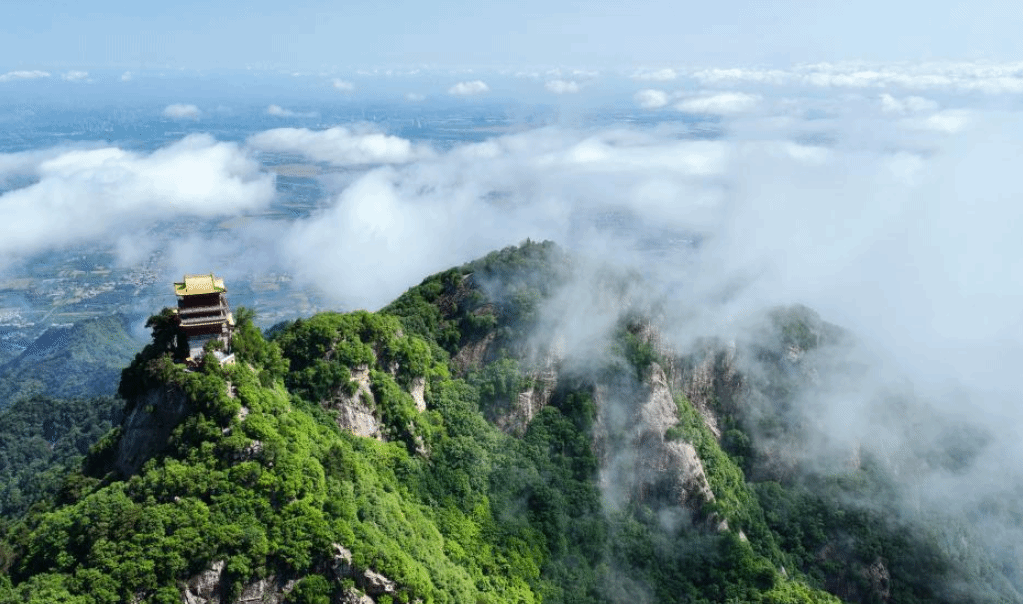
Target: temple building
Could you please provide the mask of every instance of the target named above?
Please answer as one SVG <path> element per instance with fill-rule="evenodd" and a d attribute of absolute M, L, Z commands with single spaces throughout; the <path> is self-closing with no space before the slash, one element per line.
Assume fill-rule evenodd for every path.
<path fill-rule="evenodd" d="M 178 300 L 177 310 L 180 327 L 188 339 L 189 361 L 196 362 L 202 357 L 204 346 L 212 340 L 219 340 L 222 344 L 222 349 L 216 352 L 218 359 L 223 363 L 231 361 L 230 348 L 234 319 L 227 302 L 226 295 L 227 290 L 222 279 L 217 279 L 212 273 L 201 275 L 185 275 L 183 282 L 174 282 L 174 290 Z"/>

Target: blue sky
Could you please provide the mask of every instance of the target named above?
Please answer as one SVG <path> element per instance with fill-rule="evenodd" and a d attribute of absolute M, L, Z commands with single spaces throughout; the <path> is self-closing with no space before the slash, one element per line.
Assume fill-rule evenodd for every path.
<path fill-rule="evenodd" d="M 183 0 L 172 4 L 95 0 L 83 3 L 71 2 L 6 3 L 0 29 L 0 69 L 142 69 L 150 67 L 235 68 L 254 66 L 301 69 L 387 65 L 490 66 L 557 65 L 626 68 L 658 63 L 703 65 L 772 64 L 863 59 L 874 61 L 954 59 L 1014 59 L 1019 53 L 1018 34 L 1023 28 L 1023 4 L 1009 0 L 989 0 L 982 3 L 867 0 L 855 3 L 790 0 L 723 0 L 716 2 L 583 2 L 576 0 L 521 0 L 512 4 L 448 0 L 424 2 L 405 0 L 334 2 L 310 0 L 291 2 L 256 0 L 242 3 Z"/>

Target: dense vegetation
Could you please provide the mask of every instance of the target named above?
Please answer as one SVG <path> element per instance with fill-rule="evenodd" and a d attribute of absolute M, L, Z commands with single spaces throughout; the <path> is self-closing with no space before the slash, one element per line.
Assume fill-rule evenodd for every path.
<path fill-rule="evenodd" d="M 55 399 L 36 396 L 19 400 L 0 412 L 0 517 L 12 518 L 25 511 L 32 503 L 56 493 L 63 479 L 63 475 L 73 468 L 95 442 L 120 422 L 123 401 L 110 397 L 90 399 Z"/>
<path fill-rule="evenodd" d="M 694 445 L 716 498 L 682 521 L 666 522 L 668 508 L 639 501 L 619 510 L 606 509 L 598 481 L 600 463 L 593 445 L 596 380 L 612 377 L 641 392 L 658 353 L 632 324 L 623 324 L 610 346 L 609 365 L 593 374 L 564 374 L 549 401 L 519 436 L 503 432 L 490 421 L 536 379 L 520 356 L 523 336 L 536 324 L 541 302 L 553 293 L 571 267 L 567 256 L 550 243 L 526 243 L 425 279 L 381 312 L 326 313 L 276 326 L 264 337 L 241 308 L 233 344 L 239 363 L 222 367 L 209 360 L 193 373 L 174 361 L 172 325 L 160 314 L 150 321 L 154 339 L 123 372 L 120 389 L 130 413 L 150 413 L 139 397 L 155 387 L 184 391 L 192 410 L 172 431 L 166 447 L 132 476 L 119 476 L 113 462 L 128 435 L 121 427 L 100 438 L 76 471 L 63 474 L 52 494 L 3 526 L 0 544 L 0 602 L 180 602 L 185 581 L 222 562 L 221 601 L 234 601 L 244 587 L 261 578 L 296 579 L 288 602 L 333 603 L 344 590 L 372 591 L 361 573 L 372 570 L 394 581 L 394 590 L 372 594 L 377 604 L 423 603 L 835 602 L 825 588 L 858 601 L 940 601 L 934 589 L 949 570 L 935 546 L 871 511 L 845 504 L 840 491 L 884 485 L 876 475 L 801 484 L 746 478 L 756 466 L 756 449 L 731 401 L 718 402 L 726 430 L 720 441 L 708 428 L 691 401 L 677 393 L 678 424 L 665 435 Z M 338 427 L 345 403 L 356 399 L 373 410 L 382 439 L 358 437 Z M 841 567 L 850 559 L 883 562 L 891 574 L 888 597 L 855 567 Z M 812 331 L 795 324 L 785 335 L 810 347 Z M 427 410 L 420 411 L 410 390 L 420 384 Z M 45 418 L 25 415 L 30 430 Z M 730 529 L 719 531 L 710 519 L 727 521 Z M 28 459 L 11 464 L 31 474 Z M 341 550 L 350 552 L 350 564 L 338 563 Z M 55 468 L 44 479 L 54 484 L 61 470 Z M 848 555 L 821 555 L 842 546 Z"/>

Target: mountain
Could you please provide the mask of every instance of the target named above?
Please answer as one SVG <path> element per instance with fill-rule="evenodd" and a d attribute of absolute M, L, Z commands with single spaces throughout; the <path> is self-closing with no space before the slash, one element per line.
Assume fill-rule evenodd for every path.
<path fill-rule="evenodd" d="M 109 396 L 115 394 L 121 370 L 131 360 L 138 348 L 140 342 L 131 336 L 128 319 L 121 314 L 83 320 L 69 327 L 51 327 L 16 357 L 0 366 L 0 409 L 18 399 L 34 395 L 58 398 Z"/>
<path fill-rule="evenodd" d="M 377 604 L 463 602 L 1020 602 L 1009 572 L 984 555 L 967 530 L 952 541 L 939 523 L 907 513 L 891 469 L 868 453 L 853 451 L 834 465 L 816 464 L 805 452 L 816 427 L 792 412 L 801 394 L 812 391 L 827 363 L 846 363 L 851 376 L 859 369 L 840 354 L 853 337 L 802 307 L 774 309 L 749 328 L 757 336 L 737 343 L 704 337 L 684 351 L 674 351 L 658 329 L 654 309 L 630 302 L 636 274 L 584 274 L 583 264 L 552 244 L 528 241 L 426 279 L 379 312 L 323 313 L 258 332 L 247 309 L 238 309 L 234 365 L 206 362 L 195 372 L 173 362 L 159 333 L 122 373 L 119 391 L 127 400 L 122 423 L 94 445 L 78 470 L 66 474 L 57 493 L 0 527 L 0 602 L 269 602 Z M 590 299 L 571 289 L 585 282 Z"/>

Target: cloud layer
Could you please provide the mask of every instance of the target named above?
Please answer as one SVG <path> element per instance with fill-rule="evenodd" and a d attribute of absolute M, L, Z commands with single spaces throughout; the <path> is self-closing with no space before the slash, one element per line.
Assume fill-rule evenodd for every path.
<path fill-rule="evenodd" d="M 448 94 L 455 96 L 477 96 L 489 92 L 490 88 L 486 83 L 480 80 L 466 81 L 457 83 L 448 89 Z"/>
<path fill-rule="evenodd" d="M 37 70 L 21 70 L 17 71 L 10 71 L 0 75 L 0 82 L 5 82 L 21 80 L 27 80 L 43 78 L 48 78 L 52 75 L 49 72 Z"/>
<path fill-rule="evenodd" d="M 737 92 L 724 92 L 713 94 L 705 94 L 683 100 L 675 107 L 681 111 L 695 113 L 724 114 L 733 114 L 746 112 L 755 108 L 762 99 L 759 95 Z"/>
<path fill-rule="evenodd" d="M 410 141 L 401 138 L 372 131 L 362 131 L 341 127 L 336 127 L 325 130 L 317 131 L 301 128 L 280 128 L 259 133 L 249 138 L 247 142 L 250 146 L 263 151 L 296 153 L 318 162 L 326 162 L 338 166 L 387 163 L 405 163 L 429 153 L 426 149 L 414 146 Z"/>
<path fill-rule="evenodd" d="M 693 71 L 689 76 L 705 85 L 718 86 L 728 84 L 763 84 L 779 86 L 806 86 L 822 88 L 857 89 L 896 88 L 911 90 L 944 90 L 952 92 L 978 92 L 988 94 L 1023 94 L 1023 63 L 948 62 L 950 63 L 891 64 L 868 65 L 859 63 L 823 63 L 797 66 L 785 69 L 735 68 L 712 68 Z"/>
<path fill-rule="evenodd" d="M 556 79 L 545 82 L 545 87 L 547 91 L 557 94 L 576 93 L 581 89 L 576 81 Z"/>
<path fill-rule="evenodd" d="M 317 114 L 314 112 L 298 112 L 288 109 L 287 109 L 275 104 L 272 104 L 267 107 L 266 113 L 271 116 L 287 118 L 298 117 L 312 117 Z"/>
<path fill-rule="evenodd" d="M 87 80 L 89 75 L 87 71 L 73 70 L 65 73 L 60 76 L 65 81 L 75 82 Z"/>
<path fill-rule="evenodd" d="M 643 89 L 634 94 L 634 99 L 637 105 L 644 109 L 655 109 L 663 107 L 667 105 L 669 101 L 669 95 L 664 91 L 652 89 Z"/>
<path fill-rule="evenodd" d="M 164 116 L 174 119 L 196 119 L 200 116 L 201 112 L 196 105 L 188 104 L 171 104 L 164 108 L 163 113 Z"/>
<path fill-rule="evenodd" d="M 38 179 L 36 183 L 0 195 L 0 210 L 7 219 L 0 224 L 0 253 L 9 258 L 70 244 L 106 238 L 127 228 L 136 230 L 156 221 L 185 217 L 208 218 L 238 214 L 264 207 L 273 197 L 273 178 L 259 171 L 259 165 L 235 144 L 216 141 L 205 135 L 194 135 L 145 156 L 111 147 L 0 155 L 0 175 L 17 173 L 30 175 Z"/>

